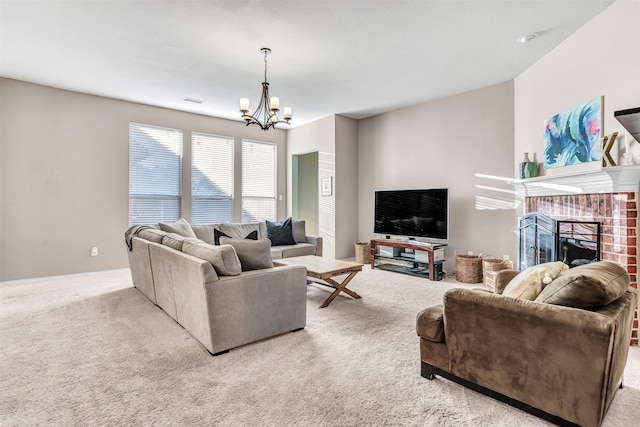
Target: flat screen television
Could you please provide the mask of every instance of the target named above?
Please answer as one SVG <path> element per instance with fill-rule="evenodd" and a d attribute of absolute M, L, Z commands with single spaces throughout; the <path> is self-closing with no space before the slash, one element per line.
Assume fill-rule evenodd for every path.
<path fill-rule="evenodd" d="M 375 191 L 374 233 L 390 235 L 439 239 L 448 240 L 449 197 L 447 188 L 442 189 L 423 189 Z"/>

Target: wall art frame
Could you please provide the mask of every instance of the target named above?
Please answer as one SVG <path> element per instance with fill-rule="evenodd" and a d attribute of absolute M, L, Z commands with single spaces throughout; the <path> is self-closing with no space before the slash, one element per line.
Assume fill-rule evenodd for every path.
<path fill-rule="evenodd" d="M 322 177 L 321 180 L 321 195 L 324 196 L 330 196 L 333 194 L 332 189 L 332 179 L 331 175 L 326 177 Z"/>

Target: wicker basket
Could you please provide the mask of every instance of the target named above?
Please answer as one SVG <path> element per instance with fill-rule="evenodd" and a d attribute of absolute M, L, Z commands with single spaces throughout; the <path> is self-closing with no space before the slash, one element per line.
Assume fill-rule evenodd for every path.
<path fill-rule="evenodd" d="M 495 289 L 495 280 L 498 272 L 505 269 L 513 269 L 513 261 L 494 258 L 484 258 L 483 263 L 483 279 L 484 287 L 489 290 L 494 291 Z"/>
<path fill-rule="evenodd" d="M 481 255 L 462 255 L 456 254 L 456 280 L 465 283 L 481 283 L 483 278 L 482 263 L 483 259 Z"/>
<path fill-rule="evenodd" d="M 357 263 L 366 264 L 370 264 L 371 260 L 370 244 L 366 243 L 356 242 L 355 245 L 355 257 Z"/>

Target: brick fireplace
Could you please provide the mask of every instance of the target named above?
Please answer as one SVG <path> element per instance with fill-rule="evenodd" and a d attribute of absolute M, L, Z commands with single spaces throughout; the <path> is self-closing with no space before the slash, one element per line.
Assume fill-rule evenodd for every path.
<path fill-rule="evenodd" d="M 638 249 L 639 195 L 640 167 L 635 166 L 603 168 L 592 171 L 569 175 L 547 176 L 510 182 L 516 187 L 518 193 L 524 200 L 524 214 L 538 212 L 560 221 L 595 221 L 601 223 L 600 259 L 618 262 L 626 268 L 631 278 L 631 286 L 638 289 Z M 638 307 L 636 307 L 632 333 L 631 345 L 638 345 Z"/>

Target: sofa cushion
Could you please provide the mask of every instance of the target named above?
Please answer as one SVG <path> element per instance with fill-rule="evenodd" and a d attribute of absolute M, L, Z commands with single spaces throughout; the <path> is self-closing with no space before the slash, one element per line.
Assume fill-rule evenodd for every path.
<path fill-rule="evenodd" d="M 194 225 L 192 224 L 191 226 L 197 238 L 209 244 L 214 244 L 214 228 L 219 226 L 219 224 Z"/>
<path fill-rule="evenodd" d="M 294 239 L 296 243 L 307 243 L 306 234 L 306 224 L 305 220 L 292 219 L 292 234 Z"/>
<path fill-rule="evenodd" d="M 185 240 L 183 243 L 182 251 L 187 254 L 191 255 L 209 262 L 214 268 L 219 276 L 230 276 L 239 275 L 242 270 L 241 265 L 235 250 L 232 246 L 228 245 L 215 246 L 199 241 Z"/>
<path fill-rule="evenodd" d="M 237 238 L 242 239 L 250 233 L 257 230 L 258 232 L 258 238 L 261 238 L 259 229 L 260 229 L 259 223 L 221 223 L 217 228 L 228 236 L 232 238 Z"/>
<path fill-rule="evenodd" d="M 225 233 L 224 232 L 214 228 L 214 244 L 216 245 L 220 245 L 220 238 L 222 237 L 233 238 L 237 238 L 241 239 L 242 238 L 252 240 L 258 240 L 258 230 L 254 230 L 247 234 L 246 236 L 242 237 L 236 237 L 230 236 Z"/>
<path fill-rule="evenodd" d="M 299 243 L 294 245 L 286 245 L 271 247 L 272 258 L 276 259 L 287 258 L 306 255 L 316 255 L 316 246 L 312 244 L 308 243 Z"/>
<path fill-rule="evenodd" d="M 445 339 L 444 334 L 443 304 L 433 306 L 423 310 L 417 315 L 416 324 L 416 331 L 418 336 L 433 342 L 444 342 Z"/>
<path fill-rule="evenodd" d="M 537 302 L 580 308 L 597 308 L 607 305 L 622 296 L 629 289 L 630 278 L 625 268 L 615 262 L 607 261 L 600 261 L 575 267 L 563 273 L 547 286 L 535 300 Z"/>
<path fill-rule="evenodd" d="M 163 237 L 168 233 L 162 230 L 153 228 L 145 228 L 137 233 L 138 237 L 157 243 L 162 243 Z"/>
<path fill-rule="evenodd" d="M 182 218 L 173 223 L 159 223 L 160 229 L 166 231 L 170 233 L 175 233 L 187 237 L 193 237 L 193 238 L 197 237 L 193 231 L 190 224 Z"/>
<path fill-rule="evenodd" d="M 545 263 L 530 267 L 519 273 L 512 279 L 502 292 L 502 296 L 508 296 L 514 298 L 527 300 L 531 301 L 535 300 L 545 287 L 549 284 L 565 270 L 569 267 L 561 261 Z"/>
<path fill-rule="evenodd" d="M 183 251 L 182 250 L 183 243 L 187 238 L 181 235 L 174 233 L 168 233 L 163 237 L 162 244 L 172 248 L 179 251 Z"/>
<path fill-rule="evenodd" d="M 285 219 L 285 220 L 277 222 L 265 221 L 266 225 L 268 238 L 271 242 L 271 246 L 290 245 L 295 245 L 296 243 L 293 237 L 292 228 L 292 219 L 290 218 Z"/>
<path fill-rule="evenodd" d="M 268 239 L 253 240 L 249 239 L 237 239 L 226 237 L 220 237 L 220 243 L 223 245 L 229 245 L 233 246 L 239 259 L 243 271 L 248 271 L 274 267 L 273 264 L 270 251 L 271 243 Z"/>

